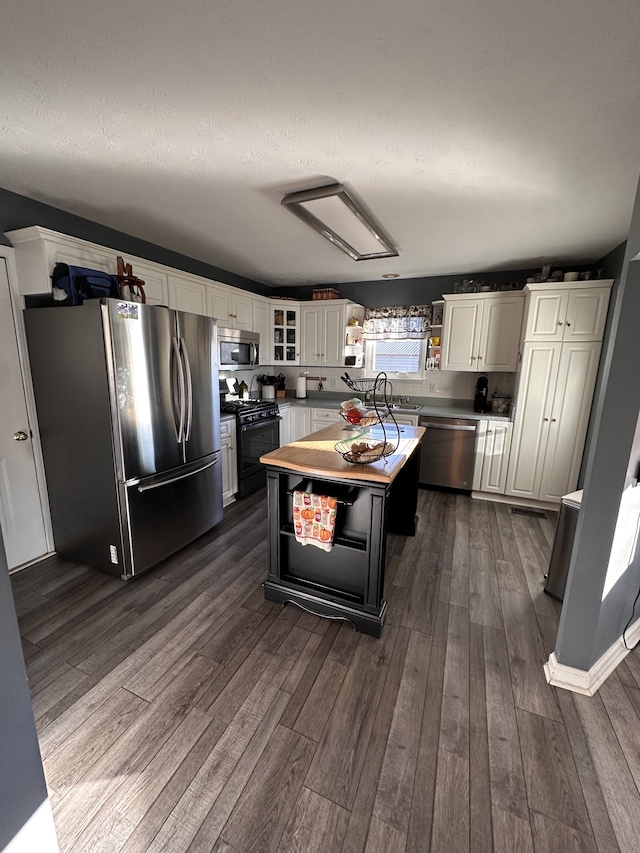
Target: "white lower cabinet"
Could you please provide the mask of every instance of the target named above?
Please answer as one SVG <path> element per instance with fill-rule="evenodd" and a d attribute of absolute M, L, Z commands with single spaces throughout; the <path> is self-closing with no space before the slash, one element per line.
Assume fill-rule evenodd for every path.
<path fill-rule="evenodd" d="M 343 422 L 338 409 L 332 409 L 312 408 L 310 414 L 310 432 L 314 432 L 334 423 Z"/>
<path fill-rule="evenodd" d="M 234 501 L 238 489 L 237 476 L 236 422 L 235 417 L 221 420 L 221 453 L 222 475 L 223 506 L 227 506 Z"/>
<path fill-rule="evenodd" d="M 311 432 L 310 421 L 310 409 L 293 406 L 291 408 L 290 442 L 295 442 L 309 434 Z"/>
<path fill-rule="evenodd" d="M 284 405 L 279 405 L 279 415 L 281 419 L 279 425 L 279 441 L 280 447 L 288 445 L 291 441 L 291 404 L 286 404 Z"/>
<path fill-rule="evenodd" d="M 474 473 L 473 490 L 505 495 L 507 474 L 512 433 L 512 423 L 508 421 L 499 421 L 483 419 L 479 419 L 479 425 L 477 441 L 476 468 Z"/>
<path fill-rule="evenodd" d="M 535 499 L 558 503 L 563 495 L 575 490 L 579 474 L 601 349 L 601 342 L 527 342 L 523 345 L 521 373 L 516 397 L 512 444 L 508 468 L 506 494 L 516 497 Z"/>
<path fill-rule="evenodd" d="M 396 422 L 399 426 L 405 425 L 410 426 L 418 426 L 419 419 L 418 415 L 408 415 L 404 414 L 400 415 L 394 413 L 394 417 Z M 389 417 L 386 423 L 391 425 L 393 429 L 393 423 Z"/>

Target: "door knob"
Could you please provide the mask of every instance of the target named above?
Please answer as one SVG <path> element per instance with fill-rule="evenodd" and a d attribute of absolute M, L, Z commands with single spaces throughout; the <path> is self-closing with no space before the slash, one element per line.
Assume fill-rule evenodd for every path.
<path fill-rule="evenodd" d="M 14 435 L 14 440 L 19 441 L 24 441 L 28 440 L 29 437 L 27 433 L 23 431 L 17 431 Z"/>

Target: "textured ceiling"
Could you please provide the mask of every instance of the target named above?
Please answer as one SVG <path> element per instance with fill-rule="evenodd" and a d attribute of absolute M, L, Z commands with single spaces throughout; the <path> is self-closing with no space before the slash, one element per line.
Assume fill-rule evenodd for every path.
<path fill-rule="evenodd" d="M 253 279 L 275 285 L 370 280 L 391 272 L 410 277 L 596 260 L 626 238 L 640 167 L 640 5 L 637 0 L 329 0 L 319 4 L 295 0 L 142 0 L 101 3 L 84 0 L 15 0 L 3 3 L 0 31 L 0 186 Z M 400 250 L 399 258 L 354 262 L 279 206 L 283 193 L 333 181 L 343 182 L 377 218 Z"/>

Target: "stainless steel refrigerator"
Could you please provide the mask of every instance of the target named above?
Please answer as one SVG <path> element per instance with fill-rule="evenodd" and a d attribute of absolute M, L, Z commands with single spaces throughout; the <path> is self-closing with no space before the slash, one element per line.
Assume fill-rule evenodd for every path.
<path fill-rule="evenodd" d="M 76 308 L 28 308 L 24 314 L 56 550 L 64 555 L 128 579 L 149 569 L 217 524 L 222 518 L 221 446 L 216 327 L 212 319 L 156 306 L 106 299 L 88 301 Z"/>

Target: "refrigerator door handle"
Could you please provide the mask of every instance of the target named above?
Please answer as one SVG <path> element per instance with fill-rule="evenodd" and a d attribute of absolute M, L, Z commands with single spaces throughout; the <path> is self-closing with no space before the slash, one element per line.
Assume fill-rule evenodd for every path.
<path fill-rule="evenodd" d="M 179 445 L 183 441 L 185 426 L 185 384 L 184 369 L 177 337 L 172 337 L 172 358 L 171 362 L 172 380 L 172 398 L 174 417 L 174 425 L 176 433 L 176 440 Z"/>
<path fill-rule="evenodd" d="M 165 486 L 179 481 L 200 473 L 204 471 L 218 463 L 218 456 L 202 466 L 184 473 L 168 478 L 155 481 L 150 483 L 140 484 L 138 486 L 138 491 L 140 493 Z M 135 482 L 130 484 L 135 486 Z"/>
<path fill-rule="evenodd" d="M 184 373 L 186 382 L 185 413 L 184 438 L 186 442 L 190 439 L 191 435 L 193 416 L 193 390 L 191 368 L 186 346 L 183 338 L 180 338 L 180 349 L 182 356 L 184 368 Z"/>

